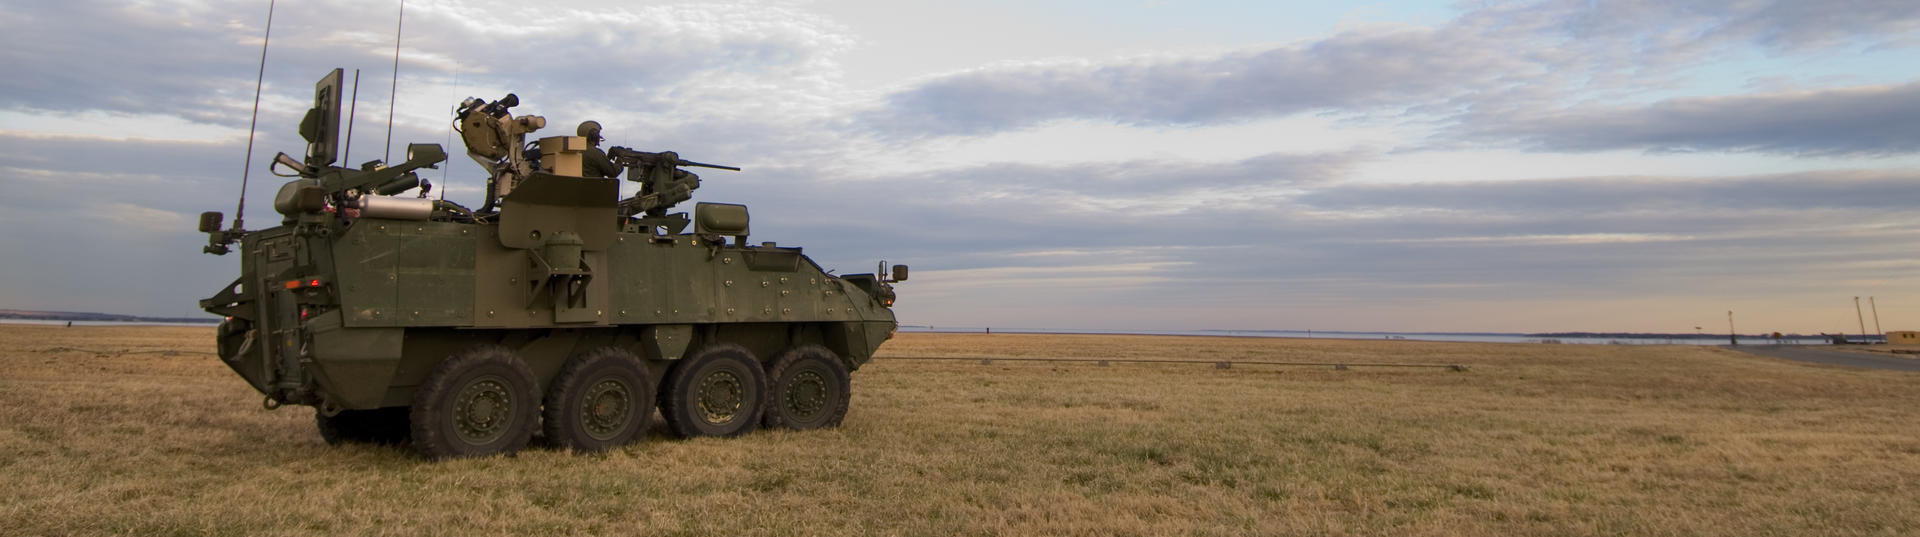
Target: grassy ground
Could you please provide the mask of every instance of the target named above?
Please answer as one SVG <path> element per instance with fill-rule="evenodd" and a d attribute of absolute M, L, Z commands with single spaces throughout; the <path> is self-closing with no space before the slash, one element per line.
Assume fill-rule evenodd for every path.
<path fill-rule="evenodd" d="M 619 452 L 588 456 L 535 448 L 516 457 L 429 463 L 392 448 L 323 446 L 305 408 L 262 411 L 259 396 L 212 358 L 210 328 L 0 326 L 0 534 L 277 535 L 637 534 L 894 535 L 1913 535 L 1920 532 L 1920 374 L 1815 367 L 1704 348 L 1107 336 L 901 334 L 881 354 L 1467 364 L 1472 371 L 1238 367 L 1222 371 L 1205 364 L 1127 365 L 876 361 L 854 375 L 853 409 L 841 429 L 806 433 L 762 432 L 732 440 L 673 440 L 658 435 Z"/>

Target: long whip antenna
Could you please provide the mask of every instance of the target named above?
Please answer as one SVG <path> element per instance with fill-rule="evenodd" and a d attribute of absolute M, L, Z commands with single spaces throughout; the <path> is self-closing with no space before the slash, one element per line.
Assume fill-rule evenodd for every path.
<path fill-rule="evenodd" d="M 250 124 L 247 152 L 243 169 L 243 181 L 232 229 L 237 231 L 243 229 L 244 209 L 244 203 L 251 164 L 251 158 L 257 123 L 259 103 L 264 79 L 264 69 L 271 32 L 271 21 L 276 1 L 270 0 L 269 10 L 263 42 L 262 52 L 256 84 L 256 93 L 253 105 L 253 112 Z"/>
<path fill-rule="evenodd" d="M 404 0 L 400 4 L 400 12 L 396 26 L 396 34 L 392 81 L 390 89 L 389 112 L 386 139 L 386 151 L 383 161 L 390 161 L 391 153 L 391 134 L 393 122 L 394 106 L 397 96 L 397 71 L 400 58 L 401 32 L 404 21 Z"/>
<path fill-rule="evenodd" d="M 439 199 L 444 200 L 449 183 L 447 182 L 448 172 L 453 165 L 449 164 L 442 167 L 443 176 L 440 187 L 439 195 Z M 457 102 L 459 93 L 458 86 L 459 62 L 456 60 L 453 72 L 453 80 L 452 85 L 454 89 L 454 94 L 453 99 Z M 452 124 L 450 124 L 445 145 L 451 148 L 451 140 L 454 130 Z"/>

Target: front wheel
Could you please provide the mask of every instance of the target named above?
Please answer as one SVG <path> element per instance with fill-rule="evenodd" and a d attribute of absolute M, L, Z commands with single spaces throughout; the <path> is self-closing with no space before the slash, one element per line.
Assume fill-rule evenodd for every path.
<path fill-rule="evenodd" d="M 540 405 L 537 381 L 528 366 L 511 350 L 494 345 L 470 348 L 445 360 L 436 366 L 416 393 L 410 417 L 413 443 L 417 451 L 430 458 L 481 457 L 519 451 L 530 441 Z"/>
<path fill-rule="evenodd" d="M 844 363 L 829 350 L 818 346 L 810 345 L 789 350 L 774 360 L 769 376 L 769 398 L 763 422 L 766 427 L 805 430 L 838 426 L 844 418 L 850 403 L 850 374 Z"/>
<path fill-rule="evenodd" d="M 736 345 L 721 344 L 704 348 L 694 356 L 674 365 L 669 372 L 665 389 L 661 396 L 661 411 L 672 432 L 679 437 L 707 436 L 728 437 L 749 433 L 759 424 L 766 383 L 764 370 L 748 351 Z"/>

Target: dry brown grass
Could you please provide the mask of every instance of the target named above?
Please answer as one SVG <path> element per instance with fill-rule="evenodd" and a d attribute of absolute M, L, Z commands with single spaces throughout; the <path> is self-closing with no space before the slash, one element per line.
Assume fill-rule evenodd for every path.
<path fill-rule="evenodd" d="M 1705 348 L 1106 336 L 903 334 L 854 377 L 855 398 L 844 428 L 810 433 L 760 432 L 740 439 L 676 441 L 656 436 L 622 451 L 590 456 L 535 449 L 513 457 L 431 463 L 387 447 L 324 447 L 305 408 L 261 411 L 258 396 L 210 356 L 210 328 L 0 326 L 0 534 L 451 535 L 488 534 L 1274 535 L 1912 535 L 1920 532 L 1920 403 L 1915 374 L 1808 366 Z M 886 361 L 886 356 L 942 355 L 1468 364 L 1472 371 L 1240 367 L 1222 371 L 1203 365 L 1116 365 Z"/>

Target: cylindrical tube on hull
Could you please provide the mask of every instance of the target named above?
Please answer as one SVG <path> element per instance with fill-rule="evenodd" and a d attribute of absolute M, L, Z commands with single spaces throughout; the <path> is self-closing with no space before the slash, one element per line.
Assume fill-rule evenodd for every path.
<path fill-rule="evenodd" d="M 359 199 L 359 208 L 363 217 L 403 220 L 426 220 L 431 216 L 434 200 L 425 198 L 400 198 L 380 196 L 366 196 Z"/>

